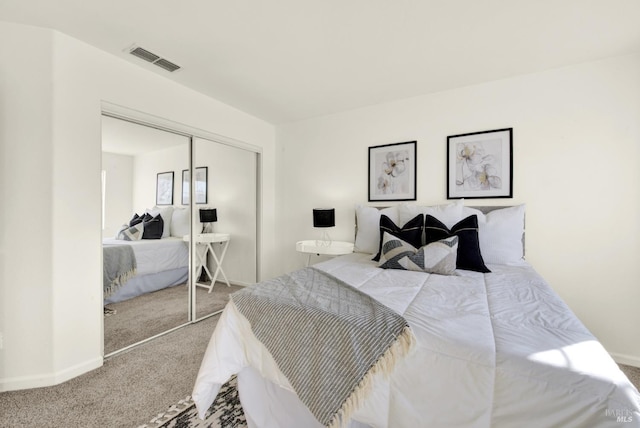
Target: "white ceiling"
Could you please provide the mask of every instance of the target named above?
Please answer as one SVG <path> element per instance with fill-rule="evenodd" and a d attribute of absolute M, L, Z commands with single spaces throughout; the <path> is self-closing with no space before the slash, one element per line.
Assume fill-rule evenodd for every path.
<path fill-rule="evenodd" d="M 274 124 L 329 114 L 359 107 L 607 57 L 640 52 L 640 0 L 634 0 L 226 0 L 110 0 L 106 2 L 91 0 L 0 0 L 0 20 L 24 23 L 56 29 Z M 137 44 L 183 67 L 180 71 L 172 74 L 125 53 L 132 44 Z"/>
<path fill-rule="evenodd" d="M 134 156 L 179 145 L 183 145 L 187 146 L 189 142 L 189 138 L 169 132 L 106 116 L 102 116 L 102 151 L 117 154 Z"/>

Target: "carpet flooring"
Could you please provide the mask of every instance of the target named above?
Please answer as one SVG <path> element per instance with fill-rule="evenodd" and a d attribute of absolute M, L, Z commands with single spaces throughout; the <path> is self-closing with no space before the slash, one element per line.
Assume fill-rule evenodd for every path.
<path fill-rule="evenodd" d="M 191 394 L 197 373 L 208 342 L 219 316 L 215 316 L 182 328 L 149 342 L 140 345 L 106 360 L 102 367 L 56 386 L 0 393 L 0 427 L 22 428 L 77 427 L 88 428 L 135 427 L 148 423 L 152 418 Z"/>
<path fill-rule="evenodd" d="M 631 366 L 623 365 L 619 364 L 621 365 L 619 365 L 622 371 L 626 374 L 629 379 L 640 392 L 640 368 Z"/>
<path fill-rule="evenodd" d="M 150 337 L 184 324 L 188 321 L 188 290 L 186 284 L 182 284 L 139 296 L 122 302 L 108 304 L 105 309 L 114 310 L 114 313 L 104 317 L 104 349 L 106 355 Z M 210 294 L 205 288 L 196 287 L 196 319 L 197 319 L 222 309 L 228 300 L 229 294 L 243 287 L 233 285 L 229 287 L 223 283 L 217 282 Z"/>

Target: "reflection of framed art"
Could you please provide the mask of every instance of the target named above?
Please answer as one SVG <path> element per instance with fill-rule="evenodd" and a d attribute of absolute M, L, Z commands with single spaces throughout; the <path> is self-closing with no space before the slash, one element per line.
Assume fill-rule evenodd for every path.
<path fill-rule="evenodd" d="M 164 172 L 157 174 L 156 197 L 156 205 L 173 205 L 173 186 L 174 172 Z"/>
<path fill-rule="evenodd" d="M 195 204 L 207 204 L 207 191 L 208 167 L 199 167 L 195 169 Z M 182 205 L 189 205 L 189 199 L 190 177 L 189 170 L 182 170 Z"/>
<path fill-rule="evenodd" d="M 398 143 L 369 147 L 369 201 L 391 201 L 416 200 L 416 141 Z"/>
<path fill-rule="evenodd" d="M 447 199 L 466 198 L 513 198 L 513 145 L 512 128 L 502 129 L 464 134 L 447 137 Z"/>

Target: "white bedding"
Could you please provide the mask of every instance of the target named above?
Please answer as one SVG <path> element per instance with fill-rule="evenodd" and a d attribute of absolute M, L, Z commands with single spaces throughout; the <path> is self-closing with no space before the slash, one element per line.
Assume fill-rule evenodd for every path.
<path fill-rule="evenodd" d="M 367 254 L 353 254 L 314 265 L 358 288 L 404 316 L 411 326 L 418 341 L 418 350 L 399 363 L 390 379 L 379 378 L 370 397 L 354 416 L 352 426 L 391 427 L 527 427 L 640 426 L 640 395 L 600 344 L 538 274 L 525 262 L 515 265 L 489 265 L 490 274 L 458 270 L 459 276 L 445 276 L 405 271 L 378 269 Z M 219 320 L 206 352 L 194 387 L 193 398 L 201 415 L 209 408 L 220 386 L 237 372 L 240 397 L 250 427 L 315 427 L 319 425 L 298 399 L 266 349 L 253 335 L 247 320 L 229 304 Z"/>
<path fill-rule="evenodd" d="M 184 267 L 188 265 L 188 243 L 181 238 L 173 237 L 158 239 L 147 239 L 136 241 L 126 241 L 109 238 L 103 239 L 103 244 L 118 245 L 130 245 L 133 249 L 136 258 L 137 268 L 137 275 L 143 275 L 157 273 L 163 271 Z"/>
<path fill-rule="evenodd" d="M 137 264 L 136 275 L 119 288 L 113 295 L 104 300 L 105 304 L 123 301 L 142 294 L 183 283 L 187 280 L 188 272 L 189 252 L 188 243 L 181 238 L 173 237 L 158 239 L 151 239 L 136 241 L 126 241 L 109 238 L 103 239 L 103 244 L 116 245 L 130 245 L 133 249 Z"/>

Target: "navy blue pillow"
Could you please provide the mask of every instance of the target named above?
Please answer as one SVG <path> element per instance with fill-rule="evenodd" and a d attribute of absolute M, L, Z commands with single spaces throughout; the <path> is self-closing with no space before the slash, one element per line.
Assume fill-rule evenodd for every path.
<path fill-rule="evenodd" d="M 142 239 L 161 239 L 163 234 L 164 222 L 160 214 L 154 217 L 147 213 L 143 217 L 143 223 L 144 227 Z"/>
<path fill-rule="evenodd" d="M 459 237 L 457 259 L 456 265 L 458 269 L 487 273 L 491 272 L 486 266 L 481 255 L 478 234 L 478 222 L 476 214 L 462 220 L 449 229 L 441 222 L 431 215 L 426 215 L 425 220 L 425 228 L 426 244 L 444 239 L 455 235 Z"/>
<path fill-rule="evenodd" d="M 410 220 L 402 227 L 398 227 L 390 218 L 383 214 L 380 218 L 380 240 L 378 252 L 372 260 L 379 261 L 382 247 L 384 232 L 386 232 L 410 244 L 416 248 L 423 247 L 422 238 L 424 223 L 424 218 L 422 214 L 419 214 Z"/>

